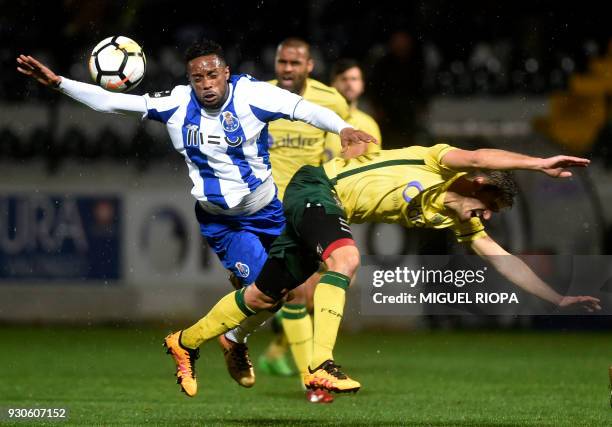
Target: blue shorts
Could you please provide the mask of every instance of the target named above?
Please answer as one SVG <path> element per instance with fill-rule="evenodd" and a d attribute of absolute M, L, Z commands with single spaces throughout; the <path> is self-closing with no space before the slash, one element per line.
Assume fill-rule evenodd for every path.
<path fill-rule="evenodd" d="M 213 215 L 204 211 L 196 201 L 195 208 L 196 216 L 200 226 L 200 230 L 210 246 L 220 259 L 224 267 L 234 273 L 244 286 L 253 283 L 258 276 L 267 258 L 268 251 L 273 241 L 280 235 L 284 228 L 285 222 L 282 203 L 276 196 L 268 205 L 253 215 L 237 216 Z"/>

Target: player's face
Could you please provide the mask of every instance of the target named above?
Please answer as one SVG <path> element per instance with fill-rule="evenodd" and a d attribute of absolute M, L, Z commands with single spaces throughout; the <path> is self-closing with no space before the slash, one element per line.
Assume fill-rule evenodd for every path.
<path fill-rule="evenodd" d="M 467 221 L 474 217 L 477 217 L 485 220 L 489 220 L 494 212 L 498 212 L 503 208 L 498 201 L 496 196 L 494 193 L 486 191 L 481 191 L 474 194 L 474 197 L 464 197 L 462 202 L 460 211 L 458 213 L 460 221 Z"/>
<path fill-rule="evenodd" d="M 278 86 L 294 93 L 301 94 L 305 87 L 305 82 L 313 68 L 313 62 L 307 49 L 303 47 L 281 47 L 277 52 L 275 60 L 275 71 L 278 82 Z"/>
<path fill-rule="evenodd" d="M 344 73 L 337 75 L 332 84 L 343 96 L 349 103 L 355 102 L 362 94 L 364 90 L 364 83 L 361 70 L 357 67 L 348 68 Z"/>
<path fill-rule="evenodd" d="M 229 67 L 216 55 L 207 55 L 195 58 L 188 62 L 187 67 L 187 72 L 189 80 L 198 100 L 204 107 L 213 109 L 221 107 L 227 96 L 229 73 Z"/>

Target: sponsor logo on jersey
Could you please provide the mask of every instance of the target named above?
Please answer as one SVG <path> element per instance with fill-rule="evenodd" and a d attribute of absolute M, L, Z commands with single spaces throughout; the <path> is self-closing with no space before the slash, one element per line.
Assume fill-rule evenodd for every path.
<path fill-rule="evenodd" d="M 443 223 L 445 219 L 445 217 L 437 213 L 434 215 L 429 220 L 429 222 L 434 225 L 438 225 Z"/>
<path fill-rule="evenodd" d="M 235 265 L 239 275 L 244 278 L 248 277 L 250 272 L 250 269 L 248 265 L 240 262 L 236 262 Z"/>
<path fill-rule="evenodd" d="M 224 138 L 227 144 L 231 147 L 236 147 L 240 145 L 243 141 L 243 138 L 240 136 L 232 138 L 226 136 L 225 138 Z"/>
<path fill-rule="evenodd" d="M 224 111 L 222 114 L 223 117 L 222 122 L 223 129 L 227 132 L 233 132 L 237 130 L 239 128 L 240 124 L 238 118 L 230 111 Z"/>
<path fill-rule="evenodd" d="M 200 131 L 199 127 L 194 124 L 190 123 L 184 126 L 187 130 L 185 142 L 185 146 L 190 147 L 196 147 L 203 143 L 204 139 L 203 135 Z"/>
<path fill-rule="evenodd" d="M 269 137 L 268 140 L 269 148 L 277 148 L 281 147 L 294 148 L 302 148 L 308 146 L 313 146 L 322 139 L 318 138 L 313 138 L 303 137 L 300 135 L 292 136 L 288 134 L 277 138 Z"/>

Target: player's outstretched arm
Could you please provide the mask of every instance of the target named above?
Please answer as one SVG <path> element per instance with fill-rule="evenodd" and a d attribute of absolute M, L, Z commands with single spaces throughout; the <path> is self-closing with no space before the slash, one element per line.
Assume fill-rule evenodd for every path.
<path fill-rule="evenodd" d="M 339 134 L 342 147 L 342 154 L 346 151 L 348 146 L 353 144 L 372 143 L 378 143 L 376 139 L 365 132 L 355 129 L 331 110 L 302 99 L 296 106 L 294 111 L 293 118 L 307 123 L 325 131 Z"/>
<path fill-rule="evenodd" d="M 497 170 L 512 170 L 519 169 L 539 171 L 553 177 L 564 178 L 572 176 L 572 172 L 566 169 L 570 167 L 585 167 L 589 165 L 590 160 L 583 158 L 561 155 L 548 158 L 538 158 L 503 150 L 493 149 L 485 149 L 469 150 L 455 149 L 446 153 L 442 159 L 442 164 L 447 167 L 454 170 L 488 169 Z"/>
<path fill-rule="evenodd" d="M 577 305 L 582 307 L 588 311 L 593 312 L 601 309 L 599 304 L 600 300 L 594 297 L 588 296 L 562 296 L 543 281 L 521 260 L 517 257 L 507 252 L 492 239 L 487 236 L 471 242 L 471 248 L 482 258 L 486 260 L 501 274 L 507 279 L 522 289 L 560 307 L 565 307 Z"/>
<path fill-rule="evenodd" d="M 22 54 L 17 59 L 18 66 L 17 69 L 22 74 L 29 76 L 45 86 L 52 87 L 59 87 L 62 78 L 54 73 L 52 70 L 31 56 L 27 56 Z"/>
<path fill-rule="evenodd" d="M 17 70 L 21 73 L 34 79 L 45 86 L 54 88 L 97 111 L 103 112 L 129 114 L 141 116 L 147 112 L 147 107 L 145 99 L 141 96 L 107 92 L 99 86 L 84 83 L 72 80 L 59 76 L 46 66 L 31 56 L 21 55 L 17 58 L 18 65 Z"/>

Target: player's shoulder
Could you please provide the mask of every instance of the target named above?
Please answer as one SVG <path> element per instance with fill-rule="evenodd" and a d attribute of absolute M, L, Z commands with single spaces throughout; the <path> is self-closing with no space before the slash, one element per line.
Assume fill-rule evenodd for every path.
<path fill-rule="evenodd" d="M 242 74 L 234 74 L 230 75 L 229 81 L 231 84 L 246 83 L 253 83 L 260 82 L 259 80 L 249 74 L 245 73 L 240 73 Z"/>
<path fill-rule="evenodd" d="M 334 104 L 338 103 L 342 104 L 346 104 L 346 100 L 342 96 L 335 88 L 328 86 L 323 83 L 315 79 L 307 78 L 307 90 L 305 94 L 304 98 L 310 101 L 320 103 L 316 101 L 319 100 L 327 103 Z"/>
<path fill-rule="evenodd" d="M 362 110 L 358 109 L 352 109 L 351 112 L 351 116 L 352 116 L 359 120 L 363 122 L 373 123 L 377 123 L 376 122 L 372 116 Z"/>
<path fill-rule="evenodd" d="M 259 80 L 248 74 L 239 74 L 230 76 L 229 82 L 234 86 L 235 94 L 240 94 L 241 97 L 246 95 L 261 97 L 268 94 L 271 96 L 275 97 L 279 95 L 279 88 L 269 82 Z"/>
<path fill-rule="evenodd" d="M 379 127 L 377 123 L 374 118 L 365 112 L 361 110 L 357 109 L 352 109 L 350 112 L 352 121 L 357 125 L 357 127 L 363 130 L 371 129 L 373 128 L 379 131 Z"/>

